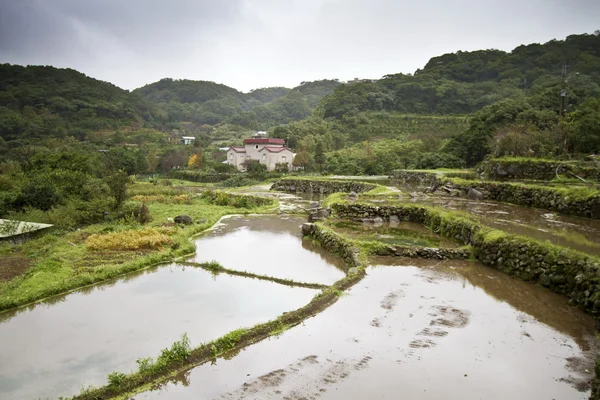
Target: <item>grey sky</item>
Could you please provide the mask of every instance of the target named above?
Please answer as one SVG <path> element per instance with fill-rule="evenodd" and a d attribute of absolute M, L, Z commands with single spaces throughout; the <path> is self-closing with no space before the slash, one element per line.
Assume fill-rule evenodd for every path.
<path fill-rule="evenodd" d="M 244 91 L 265 86 L 296 86 L 299 82 L 327 78 L 350 79 L 354 77 L 376 78 L 388 73 L 413 72 L 434 56 L 449 52 L 492 48 L 510 50 L 520 44 L 566 38 L 569 34 L 591 32 L 600 28 L 600 1 L 596 0 L 331 0 L 0 0 L 0 63 L 38 64 L 72 68 L 127 89 L 133 89 L 166 77 L 217 81 Z"/>

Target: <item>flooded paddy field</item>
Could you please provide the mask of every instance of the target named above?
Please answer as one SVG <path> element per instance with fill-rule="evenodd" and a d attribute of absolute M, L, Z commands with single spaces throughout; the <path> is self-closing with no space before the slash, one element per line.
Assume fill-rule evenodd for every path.
<path fill-rule="evenodd" d="M 434 233 L 426 227 L 420 224 L 408 222 L 396 222 L 368 223 L 354 222 L 343 220 L 331 220 L 326 224 L 336 232 L 352 239 L 371 241 L 377 241 L 391 245 L 451 248 L 460 246 L 457 242 Z"/>
<path fill-rule="evenodd" d="M 148 392 L 136 395 L 136 399 L 363 399 L 369 398 L 444 399 L 588 399 L 596 352 L 595 324 L 592 318 L 568 306 L 565 299 L 546 290 L 511 278 L 499 272 L 468 261 L 405 260 L 384 258 L 373 260 L 365 278 L 327 310 L 274 338 L 262 341 L 216 363 L 199 366 Z"/>
<path fill-rule="evenodd" d="M 326 251 L 309 240 L 301 237 L 301 225 L 306 219 L 293 216 L 283 216 L 270 215 L 266 216 L 238 216 L 224 219 L 208 234 L 196 240 L 196 254 L 191 261 L 200 262 L 216 261 L 226 268 L 303 282 L 331 284 L 345 276 L 342 270 L 343 260 Z"/>
<path fill-rule="evenodd" d="M 487 201 L 472 201 L 464 199 L 436 198 L 425 200 L 418 200 L 418 204 L 430 205 L 446 209 L 464 211 L 480 220 L 485 225 L 502 230 L 506 232 L 524 236 L 588 253 L 593 255 L 600 256 L 600 221 L 584 218 L 563 215 L 545 210 L 518 206 L 506 203 Z"/>
<path fill-rule="evenodd" d="M 120 279 L 57 297 L 30 307 L 0 314 L 0 398 L 4 400 L 42 399 L 73 395 L 89 384 L 104 384 L 107 374 L 116 371 L 129 371 L 136 368 L 136 359 L 156 355 L 187 332 L 193 347 L 243 326 L 251 326 L 274 318 L 284 312 L 296 309 L 306 304 L 319 291 L 302 288 L 294 288 L 265 281 L 221 274 L 215 276 L 202 269 L 171 264 L 128 275 Z"/>

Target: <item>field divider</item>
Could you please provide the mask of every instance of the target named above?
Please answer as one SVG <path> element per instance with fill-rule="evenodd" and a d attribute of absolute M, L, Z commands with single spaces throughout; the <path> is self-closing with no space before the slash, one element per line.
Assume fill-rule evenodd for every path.
<path fill-rule="evenodd" d="M 324 284 L 305 282 L 301 282 L 293 280 L 264 275 L 257 274 L 246 271 L 234 270 L 226 268 L 214 261 L 201 263 L 186 261 L 182 261 L 177 264 L 200 268 L 213 273 L 225 273 L 230 275 L 267 281 L 291 287 L 298 287 L 321 290 L 329 287 L 328 285 Z"/>

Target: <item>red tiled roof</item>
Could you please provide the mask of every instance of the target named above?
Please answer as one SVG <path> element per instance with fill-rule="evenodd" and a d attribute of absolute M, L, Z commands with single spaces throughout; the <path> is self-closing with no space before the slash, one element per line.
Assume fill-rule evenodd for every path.
<path fill-rule="evenodd" d="M 246 152 L 244 147 L 240 147 L 232 146 L 230 149 L 236 152 L 240 153 L 244 153 Z"/>
<path fill-rule="evenodd" d="M 243 143 L 246 144 L 267 144 L 280 145 L 284 145 L 286 140 L 282 139 L 272 138 L 252 138 L 250 139 L 244 139 Z"/>
<path fill-rule="evenodd" d="M 284 147 L 268 146 L 264 146 L 260 151 L 266 150 L 270 152 L 277 153 L 287 150 L 291 152 L 290 148 Z"/>

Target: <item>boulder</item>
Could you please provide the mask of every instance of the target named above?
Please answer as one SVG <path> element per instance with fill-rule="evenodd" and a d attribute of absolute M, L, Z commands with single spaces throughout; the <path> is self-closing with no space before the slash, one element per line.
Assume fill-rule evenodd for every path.
<path fill-rule="evenodd" d="M 351 199 L 355 200 L 358 199 L 358 194 L 356 192 L 352 191 L 348 194 L 348 198 Z"/>
<path fill-rule="evenodd" d="M 174 222 L 178 224 L 190 225 L 194 223 L 193 219 L 190 216 L 186 215 L 179 215 L 174 218 Z"/>
<path fill-rule="evenodd" d="M 313 224 L 311 223 L 304 223 L 301 228 L 303 236 L 309 235 L 312 233 L 313 229 Z"/>
<path fill-rule="evenodd" d="M 484 194 L 479 191 L 473 188 L 470 188 L 467 194 L 467 198 L 471 200 L 483 200 L 484 198 Z"/>
<path fill-rule="evenodd" d="M 309 208 L 310 209 L 318 209 L 320 205 L 320 203 L 318 202 L 311 202 Z"/>

